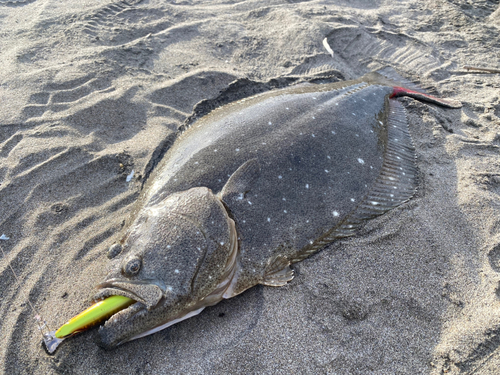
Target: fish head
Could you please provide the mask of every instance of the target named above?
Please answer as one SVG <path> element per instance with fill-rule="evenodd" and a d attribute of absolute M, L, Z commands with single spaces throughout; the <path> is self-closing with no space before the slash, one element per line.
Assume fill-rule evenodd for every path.
<path fill-rule="evenodd" d="M 110 271 L 103 283 L 99 284 L 96 299 L 105 298 L 111 295 L 123 295 L 138 302 L 113 315 L 99 330 L 101 346 L 109 348 L 145 335 L 155 332 L 190 316 L 208 306 L 219 302 L 230 285 L 235 272 L 238 249 L 238 243 L 234 221 L 229 216 L 220 198 L 207 188 L 199 187 L 170 195 L 158 204 L 143 208 L 136 219 L 122 242 L 119 255 L 115 249 Z"/>

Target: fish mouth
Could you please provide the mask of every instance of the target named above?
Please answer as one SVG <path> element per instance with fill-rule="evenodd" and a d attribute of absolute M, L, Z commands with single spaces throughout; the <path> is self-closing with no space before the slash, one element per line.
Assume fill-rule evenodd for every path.
<path fill-rule="evenodd" d="M 125 280 L 114 278 L 105 281 L 95 287 L 101 290 L 94 296 L 95 300 L 103 299 L 113 295 L 120 295 L 134 300 L 145 306 L 147 310 L 150 310 L 157 306 L 161 299 L 165 297 L 166 289 L 165 284 L 158 280 Z"/>
<path fill-rule="evenodd" d="M 128 340 L 121 340 L 117 342 L 109 341 L 113 334 L 109 332 L 114 328 L 128 324 L 138 315 L 142 315 L 146 314 L 157 306 L 160 301 L 164 298 L 166 289 L 164 284 L 157 280 L 125 280 L 114 278 L 106 281 L 96 286 L 99 290 L 94 297 L 95 301 L 115 295 L 123 296 L 136 301 L 129 306 L 112 314 L 99 329 L 101 338 L 97 343 L 104 348 L 109 349 Z"/>
<path fill-rule="evenodd" d="M 138 317 L 143 316 L 148 313 L 146 306 L 140 302 L 136 302 L 124 309 L 117 312 L 108 318 L 104 324 L 99 327 L 99 338 L 95 341 L 99 346 L 107 350 L 112 349 L 117 346 L 129 341 L 128 335 L 123 335 L 124 332 L 127 332 L 127 327 Z"/>

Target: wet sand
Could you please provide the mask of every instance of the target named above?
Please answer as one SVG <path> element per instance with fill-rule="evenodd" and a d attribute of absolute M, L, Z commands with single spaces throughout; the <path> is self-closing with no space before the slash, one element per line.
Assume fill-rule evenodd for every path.
<path fill-rule="evenodd" d="M 462 69 L 464 65 L 498 68 L 500 9 L 495 1 L 440 0 L 374 1 L 172 1 L 146 0 L 108 1 L 0 0 L 0 232 L 10 239 L 0 241 L 6 255 L 0 258 L 0 328 L 0 366 L 5 374 L 174 374 L 292 374 L 495 374 L 500 364 L 500 75 Z M 32 302 L 53 330 L 90 305 L 93 287 L 106 276 L 107 248 L 120 238 L 120 232 L 140 193 L 142 182 L 157 155 L 200 100 L 214 98 L 236 78 L 265 82 L 277 77 L 332 77 L 350 79 L 387 65 L 441 97 L 462 100 L 462 109 L 446 109 L 403 98 L 417 152 L 419 188 L 413 200 L 368 223 L 356 237 L 337 241 L 318 254 L 293 266 L 297 276 L 286 286 L 278 288 L 259 286 L 156 334 L 107 351 L 96 346 L 97 329 L 70 338 L 52 357 L 45 354 L 28 300 Z M 333 59 L 322 45 L 325 36 L 334 53 Z M 17 283 L 9 266 L 13 268 L 21 281 Z"/>

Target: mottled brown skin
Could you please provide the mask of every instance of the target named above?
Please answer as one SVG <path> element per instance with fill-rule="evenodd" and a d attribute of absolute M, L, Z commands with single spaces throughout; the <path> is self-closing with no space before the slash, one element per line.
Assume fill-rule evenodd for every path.
<path fill-rule="evenodd" d="M 362 223 L 399 205 L 411 197 L 416 187 L 414 152 L 403 106 L 391 97 L 407 95 L 451 107 L 456 104 L 393 86 L 401 86 L 380 75 L 373 73 L 357 80 L 324 85 L 305 85 L 269 92 L 223 106 L 195 122 L 177 138 L 145 188 L 137 216 L 122 242 L 121 252 L 114 246 L 112 271 L 101 286 L 97 297 L 119 294 L 135 299 L 137 303 L 113 316 L 100 330 L 102 345 L 108 348 L 153 332 L 199 312 L 205 307 L 236 295 L 257 284 L 280 286 L 294 278 L 289 265 L 309 256 L 337 238 L 352 235 Z"/>

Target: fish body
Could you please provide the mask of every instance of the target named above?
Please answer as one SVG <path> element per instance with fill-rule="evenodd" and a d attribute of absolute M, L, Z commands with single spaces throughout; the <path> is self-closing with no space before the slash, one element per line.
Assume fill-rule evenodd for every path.
<path fill-rule="evenodd" d="M 133 221 L 120 243 L 113 248 L 111 271 L 99 288 L 96 299 L 118 294 L 134 299 L 136 303 L 112 316 L 99 331 L 103 347 L 109 348 L 152 333 L 194 315 L 225 298 L 230 298 L 257 284 L 276 286 L 284 285 L 293 278 L 292 264 L 304 259 L 338 238 L 350 236 L 367 220 L 384 213 L 411 198 L 417 186 L 414 148 L 408 128 L 404 107 L 393 97 L 407 95 L 451 107 L 460 105 L 406 89 L 378 74 L 372 73 L 357 80 L 320 85 L 308 84 L 268 92 L 222 106 L 194 122 L 179 135 L 146 185 Z"/>

